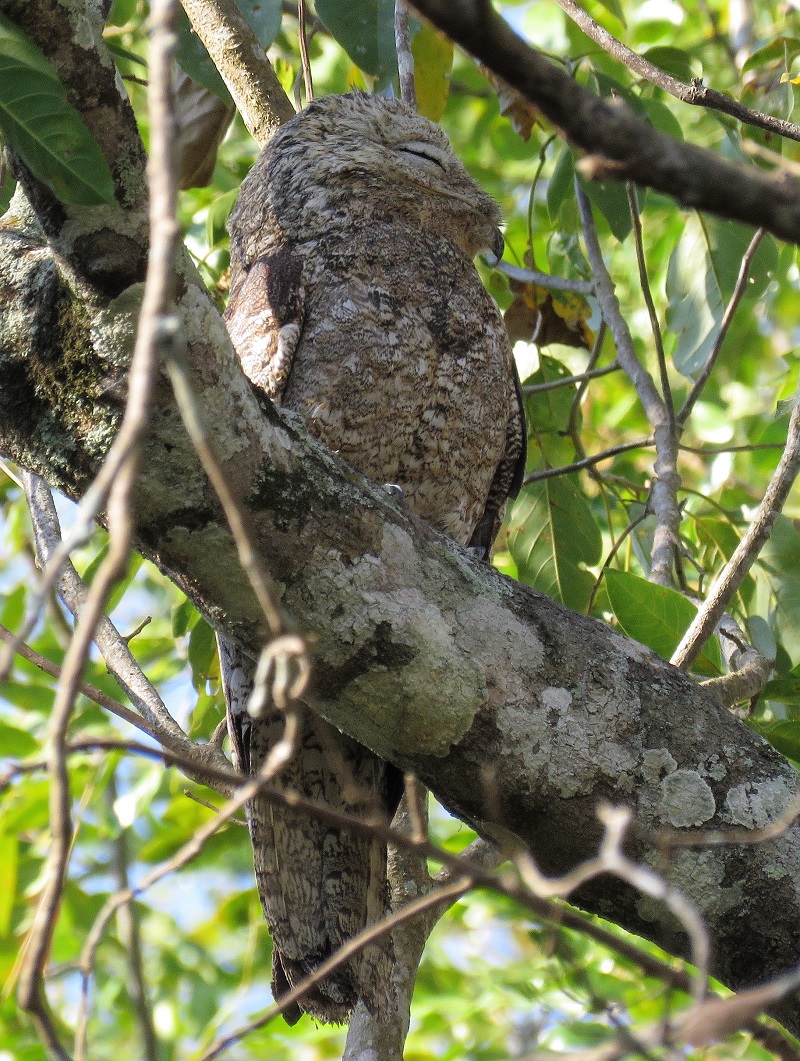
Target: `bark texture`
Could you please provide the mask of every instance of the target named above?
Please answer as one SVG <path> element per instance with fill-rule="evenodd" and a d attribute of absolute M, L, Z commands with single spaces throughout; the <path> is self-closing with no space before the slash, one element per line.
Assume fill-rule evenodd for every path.
<path fill-rule="evenodd" d="M 636 813 L 630 853 L 664 870 L 653 837 L 659 828 L 761 827 L 782 814 L 798 784 L 794 768 L 682 673 L 599 622 L 581 617 L 488 569 L 335 460 L 288 415 L 279 415 L 252 391 L 241 374 L 221 321 L 186 264 L 178 304 L 194 383 L 218 454 L 245 501 L 261 553 L 282 590 L 288 612 L 318 637 L 311 705 L 332 723 L 398 766 L 416 773 L 447 806 L 491 837 L 522 839 L 547 872 L 562 872 L 594 852 L 600 835 L 594 809 L 601 798 L 631 805 Z M 96 296 L 45 245 L 20 206 L 0 234 L 0 451 L 41 474 L 70 497 L 80 497 L 102 460 L 118 420 L 141 290 L 135 284 L 110 301 Z M 165 376 L 157 390 L 136 507 L 138 547 L 190 595 L 217 627 L 255 651 L 261 646 L 260 617 L 215 500 L 186 439 Z M 795 826 L 776 842 L 681 850 L 666 869 L 669 879 L 693 898 L 707 919 L 714 946 L 714 972 L 733 987 L 755 983 L 794 964 L 800 943 L 800 831 Z M 687 940 L 664 909 L 606 878 L 580 895 L 581 904 L 685 954 Z M 796 1002 L 781 1011 L 788 1024 L 800 1028 Z"/>

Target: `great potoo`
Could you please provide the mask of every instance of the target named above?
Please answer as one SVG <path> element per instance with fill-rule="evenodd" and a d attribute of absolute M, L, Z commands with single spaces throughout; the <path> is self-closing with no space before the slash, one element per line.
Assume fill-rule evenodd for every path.
<path fill-rule="evenodd" d="M 231 290 L 226 320 L 246 375 L 276 403 L 301 415 L 309 430 L 352 467 L 379 484 L 398 484 L 406 507 L 460 543 L 489 552 L 507 498 L 518 490 L 524 465 L 525 430 L 512 353 L 498 308 L 483 287 L 472 260 L 482 249 L 502 253 L 499 208 L 466 173 L 441 129 L 396 100 L 355 93 L 318 99 L 278 130 L 245 180 L 231 218 Z M 385 844 L 350 832 L 340 831 L 256 799 L 248 811 L 257 883 L 274 942 L 273 987 L 277 998 L 307 975 L 351 936 L 385 914 L 388 902 Z M 396 771 L 321 720 L 309 716 L 299 751 L 278 783 L 362 816 L 380 807 L 391 818 L 399 796 Z M 319 1020 L 345 1022 L 358 999 L 377 1010 L 391 978 L 389 943 L 370 947 L 315 987 L 299 1005 Z M 245 771 L 256 773 L 283 728 L 281 718 L 249 719 L 243 702 L 252 667 L 230 643 L 222 642 L 222 657 L 229 688 L 229 721 L 235 757 Z"/>

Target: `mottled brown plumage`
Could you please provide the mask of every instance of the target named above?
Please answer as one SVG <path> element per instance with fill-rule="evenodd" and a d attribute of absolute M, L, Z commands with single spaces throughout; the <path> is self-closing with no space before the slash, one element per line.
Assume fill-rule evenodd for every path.
<path fill-rule="evenodd" d="M 443 131 L 398 101 L 356 93 L 315 101 L 274 136 L 245 181 L 231 219 L 231 293 L 226 319 L 247 376 L 277 403 L 302 415 L 310 431 L 353 467 L 376 482 L 399 484 L 407 507 L 461 543 L 489 551 L 507 498 L 518 489 L 524 460 L 524 427 L 511 350 L 497 306 L 484 289 L 471 259 L 482 249 L 500 253 L 499 211 L 458 162 Z M 279 996 L 361 928 L 387 909 L 385 845 L 329 828 L 256 800 L 249 813 L 258 887 L 274 941 L 274 990 Z M 362 815 L 381 806 L 390 815 L 398 798 L 391 768 L 321 720 L 309 719 L 299 753 L 280 783 Z M 327 978 L 300 1005 L 323 1021 L 345 1021 L 359 997 L 376 1010 L 389 981 L 390 944 L 370 949 Z M 235 756 L 245 770 L 256 771 L 281 732 L 281 719 L 249 720 L 241 696 L 232 695 L 230 717 Z M 248 666 L 230 645 L 223 650 L 224 669 L 246 690 Z"/>

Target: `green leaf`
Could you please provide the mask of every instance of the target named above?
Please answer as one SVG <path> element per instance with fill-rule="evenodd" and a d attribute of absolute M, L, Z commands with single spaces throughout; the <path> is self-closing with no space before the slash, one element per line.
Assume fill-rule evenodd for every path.
<path fill-rule="evenodd" d="M 183 636 L 196 624 L 200 617 L 199 612 L 188 599 L 184 599 L 173 611 L 172 626 L 172 632 L 175 637 L 179 637 Z"/>
<path fill-rule="evenodd" d="M 140 554 L 132 552 L 129 559 L 126 574 L 114 584 L 107 600 L 105 609 L 107 613 L 112 612 L 119 603 L 142 564 L 143 559 Z M 108 555 L 108 544 L 105 544 L 84 571 L 83 578 L 87 584 L 91 585 L 100 567 Z"/>
<path fill-rule="evenodd" d="M 192 671 L 193 684 L 200 690 L 207 680 L 219 677 L 219 666 L 217 656 L 216 638 L 213 630 L 202 616 L 192 628 L 189 641 L 188 656 Z"/>
<path fill-rule="evenodd" d="M 377 79 L 382 85 L 396 77 L 397 65 L 394 31 L 394 0 L 317 0 L 316 11 L 318 16 L 332 35 L 359 68 Z"/>
<path fill-rule="evenodd" d="M 612 233 L 619 242 L 623 242 L 631 232 L 633 223 L 631 217 L 627 193 L 623 184 L 617 181 L 589 181 L 579 177 L 581 185 L 592 203 L 603 216 L 607 222 Z"/>
<path fill-rule="evenodd" d="M 796 55 L 800 54 L 800 42 L 797 38 L 785 36 L 778 36 L 770 41 L 770 43 L 752 53 L 745 62 L 742 68 L 742 73 L 744 74 L 762 65 L 769 63 L 786 63 L 787 69 Z"/>
<path fill-rule="evenodd" d="M 763 695 L 770 700 L 774 700 L 791 707 L 800 707 L 800 669 L 794 668 L 789 673 L 768 682 L 763 691 Z"/>
<path fill-rule="evenodd" d="M 562 207 L 566 200 L 573 195 L 575 170 L 574 165 L 574 155 L 569 148 L 563 147 L 560 153 L 547 187 L 547 205 L 550 218 L 553 222 L 557 221 Z"/>
<path fill-rule="evenodd" d="M 666 73 L 686 83 L 690 82 L 694 75 L 692 64 L 692 58 L 687 52 L 671 46 L 655 46 L 641 53 L 643 58 Z"/>
<path fill-rule="evenodd" d="M 724 299 L 729 300 L 735 288 L 743 259 L 754 234 L 752 227 L 710 217 L 704 218 L 704 229 L 711 262 L 718 285 Z M 776 242 L 772 236 L 764 234 L 751 263 L 745 293 L 747 299 L 759 298 L 773 278 L 778 262 L 778 250 Z"/>
<path fill-rule="evenodd" d="M 209 246 L 214 247 L 223 241 L 227 236 L 225 228 L 228 218 L 239 193 L 238 187 L 228 191 L 217 197 L 209 207 L 206 219 L 206 236 Z"/>
<path fill-rule="evenodd" d="M 774 723 L 761 724 L 756 727 L 759 733 L 782 754 L 800 763 L 800 722 L 787 720 L 782 720 Z"/>
<path fill-rule="evenodd" d="M 705 231 L 697 217 L 693 215 L 688 220 L 683 233 L 671 254 L 667 273 L 666 288 L 668 303 L 666 314 L 667 327 L 677 338 L 677 344 L 673 353 L 674 366 L 684 375 L 693 378 L 706 362 L 717 335 L 724 310 L 724 303 L 708 248 Z"/>
<path fill-rule="evenodd" d="M 598 526 L 586 500 L 569 478 L 559 477 L 532 484 L 524 489 L 512 508 L 509 518 L 508 547 L 517 566 L 520 580 L 578 611 L 586 610 L 595 578 L 581 565 L 598 563 L 602 552 L 602 542 Z"/>
<path fill-rule="evenodd" d="M 0 758 L 8 757 L 21 758 L 31 755 L 39 749 L 39 742 L 26 731 L 0 721 Z M 4 685 L 0 685 L 0 690 L 4 690 Z"/>
<path fill-rule="evenodd" d="M 433 121 L 438 122 L 444 114 L 449 92 L 449 74 L 453 64 L 454 47 L 451 41 L 426 21 L 413 38 L 411 48 L 414 61 L 414 79 L 418 112 Z"/>
<path fill-rule="evenodd" d="M 116 205 L 114 182 L 107 162 L 98 144 L 84 124 L 78 112 L 68 103 L 65 90 L 54 68 L 29 38 L 9 19 L 0 14 L 0 131 L 21 157 L 34 176 L 48 186 L 63 203 L 81 206 Z"/>
<path fill-rule="evenodd" d="M 624 11 L 620 0 L 599 0 L 602 6 L 618 20 L 623 26 L 627 26 Z"/>
<path fill-rule="evenodd" d="M 652 649 L 665 660 L 670 659 L 685 632 L 697 613 L 697 608 L 680 593 L 673 589 L 654 584 L 632 573 L 609 568 L 604 576 L 610 602 L 618 622 L 628 636 Z M 693 669 L 702 674 L 719 675 L 722 671 L 721 655 L 716 639 L 711 639 L 706 644 Z"/>
<path fill-rule="evenodd" d="M 11 916 L 14 904 L 17 885 L 17 876 L 19 845 L 17 837 L 0 832 L 0 938 L 7 937 L 11 926 Z"/>

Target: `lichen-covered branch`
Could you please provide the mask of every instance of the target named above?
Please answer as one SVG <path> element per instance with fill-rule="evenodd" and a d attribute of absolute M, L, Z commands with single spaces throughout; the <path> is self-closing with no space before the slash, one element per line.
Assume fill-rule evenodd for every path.
<path fill-rule="evenodd" d="M 681 673 L 600 623 L 581 617 L 485 568 L 344 467 L 303 432 L 297 422 L 264 405 L 242 376 L 220 319 L 197 287 L 183 281 L 177 304 L 193 386 L 214 413 L 211 440 L 231 481 L 241 483 L 257 548 L 284 589 L 284 605 L 318 636 L 310 704 L 338 726 L 424 781 L 447 806 L 493 838 L 519 837 L 547 873 L 563 873 L 595 850 L 600 832 L 594 810 L 599 797 L 632 806 L 637 824 L 631 855 L 654 863 L 659 854 L 651 837 L 663 827 L 757 827 L 779 815 L 797 785 L 795 772 L 780 756 Z M 103 305 L 85 303 L 64 266 L 36 241 L 19 216 L 16 230 L 0 231 L 0 293 L 8 310 L 0 321 L 0 451 L 29 466 L 74 498 L 82 494 L 96 471 L 120 416 L 119 403 L 109 399 L 107 379 L 124 366 L 141 295 L 138 285 Z M 262 614 L 237 559 L 235 542 L 185 433 L 167 380 L 158 380 L 135 505 L 137 545 L 189 594 L 217 626 L 257 652 L 262 637 Z M 714 942 L 717 975 L 734 986 L 758 981 L 791 965 L 800 942 L 800 900 L 794 867 L 800 855 L 800 829 L 765 844 L 681 851 L 671 864 L 670 879 L 701 907 Z M 681 952 L 686 942 L 672 920 L 623 884 L 606 882 L 581 890 L 578 901 Z M 55 299 L 63 310 L 46 330 L 36 325 Z M 79 364 L 71 390 L 60 383 L 66 364 Z"/>

